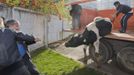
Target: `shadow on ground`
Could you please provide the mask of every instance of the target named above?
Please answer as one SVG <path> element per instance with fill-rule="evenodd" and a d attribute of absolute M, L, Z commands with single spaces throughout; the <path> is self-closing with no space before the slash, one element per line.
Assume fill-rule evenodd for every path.
<path fill-rule="evenodd" d="M 79 69 L 72 72 L 71 73 L 65 74 L 65 75 L 104 75 L 102 73 L 98 72 L 93 69 L 86 67 Z M 64 75 L 64 74 L 63 75 Z"/>

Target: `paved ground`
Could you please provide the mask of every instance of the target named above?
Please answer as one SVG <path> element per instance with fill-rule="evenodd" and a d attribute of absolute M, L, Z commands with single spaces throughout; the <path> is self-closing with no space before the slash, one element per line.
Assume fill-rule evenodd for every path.
<path fill-rule="evenodd" d="M 75 48 L 66 48 L 64 45 L 64 44 L 61 45 L 56 48 L 56 50 L 57 52 L 66 56 L 73 59 L 81 62 L 83 58 L 84 54 L 83 53 L 83 49 L 82 51 L 83 46 L 82 46 Z M 120 70 L 117 66 L 117 65 L 111 62 L 110 64 L 106 64 L 102 65 L 102 67 L 98 69 L 96 68 L 95 67 L 93 62 L 90 58 L 90 60 L 88 60 L 88 65 L 86 65 L 90 67 L 88 68 L 92 68 L 107 74 L 108 75 L 131 75 L 129 74 L 128 74 Z"/>

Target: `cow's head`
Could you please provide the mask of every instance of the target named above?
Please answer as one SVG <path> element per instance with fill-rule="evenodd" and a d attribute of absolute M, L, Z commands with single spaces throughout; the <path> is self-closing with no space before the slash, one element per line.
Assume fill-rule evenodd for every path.
<path fill-rule="evenodd" d="M 94 41 L 96 41 L 97 37 L 95 33 L 92 31 L 88 31 L 86 28 L 85 31 L 81 34 L 76 34 L 72 37 L 70 38 L 72 39 L 68 39 L 70 40 L 66 42 L 65 45 L 67 47 L 76 47 L 84 44 L 85 45 L 93 44 Z"/>
<path fill-rule="evenodd" d="M 81 34 L 76 34 L 72 36 L 65 44 L 66 47 L 75 47 L 79 46 L 83 44 L 83 40 L 81 36 Z"/>

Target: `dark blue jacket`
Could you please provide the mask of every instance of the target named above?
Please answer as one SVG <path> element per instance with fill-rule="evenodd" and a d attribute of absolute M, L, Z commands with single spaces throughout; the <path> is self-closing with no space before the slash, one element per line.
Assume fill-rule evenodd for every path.
<path fill-rule="evenodd" d="M 26 53 L 26 49 L 23 44 L 24 43 L 18 42 L 17 43 L 18 49 L 21 56 L 22 58 Z"/>
<path fill-rule="evenodd" d="M 127 5 L 124 5 L 123 4 L 119 5 L 120 6 L 116 9 L 117 11 L 117 15 L 120 13 L 126 14 L 132 10 L 132 8 Z"/>
<path fill-rule="evenodd" d="M 24 57 L 26 54 L 29 58 L 30 56 L 28 49 L 28 45 L 30 45 L 36 43 L 35 41 L 28 41 L 30 42 L 26 41 L 17 41 L 17 45 L 19 50 L 19 52 L 22 58 L 23 57 Z M 32 36 L 31 35 L 31 37 L 32 37 Z"/>

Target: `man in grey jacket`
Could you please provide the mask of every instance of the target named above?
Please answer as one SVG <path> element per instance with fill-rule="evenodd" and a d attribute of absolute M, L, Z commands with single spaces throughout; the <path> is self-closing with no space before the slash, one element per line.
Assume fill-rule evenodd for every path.
<path fill-rule="evenodd" d="M 19 51 L 24 63 L 28 69 L 31 74 L 32 75 L 39 75 L 39 73 L 35 66 L 32 62 L 28 48 L 28 45 L 34 44 L 35 43 L 41 40 L 39 38 L 38 41 L 36 37 L 36 40 L 28 42 L 26 41 L 17 41 L 17 43 Z M 20 25 L 19 21 L 12 19 L 10 21 L 9 19 L 6 23 L 6 27 L 19 33 L 20 31 Z"/>

